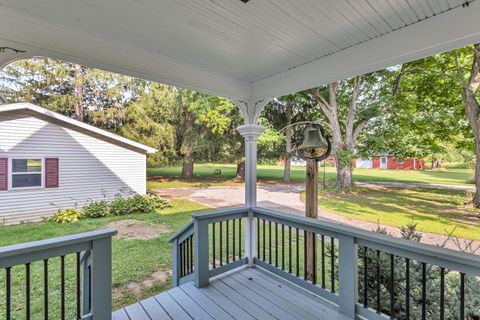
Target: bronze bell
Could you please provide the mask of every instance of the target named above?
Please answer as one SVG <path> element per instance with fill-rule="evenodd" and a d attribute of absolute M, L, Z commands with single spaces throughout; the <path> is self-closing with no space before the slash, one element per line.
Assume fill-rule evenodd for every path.
<path fill-rule="evenodd" d="M 312 127 L 310 127 L 305 129 L 304 140 L 302 144 L 296 149 L 301 150 L 310 150 L 319 148 L 323 148 L 325 149 L 328 147 L 324 137 L 323 136 L 318 128 Z"/>

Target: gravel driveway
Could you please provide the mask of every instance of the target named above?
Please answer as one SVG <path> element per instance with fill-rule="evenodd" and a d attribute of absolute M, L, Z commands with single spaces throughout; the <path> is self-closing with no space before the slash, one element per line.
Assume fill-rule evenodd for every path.
<path fill-rule="evenodd" d="M 195 187 L 164 189 L 152 190 L 153 193 L 169 198 L 184 198 L 214 208 L 238 207 L 244 204 L 244 186 L 217 186 L 215 187 Z M 300 215 L 304 215 L 305 205 L 301 200 L 300 195 L 305 188 L 304 184 L 259 184 L 257 191 L 257 206 Z M 466 240 L 462 240 L 457 244 L 446 236 L 428 233 L 422 233 L 422 243 L 434 245 L 440 245 L 445 243 L 445 247 L 456 250 L 460 250 L 459 245 L 463 248 L 469 246 L 472 248 L 480 248 L 480 241 L 471 242 Z M 377 228 L 377 224 L 346 217 L 333 213 L 319 210 L 319 216 L 336 222 L 370 231 Z M 389 234 L 399 237 L 400 233 L 398 228 L 383 225 Z"/>

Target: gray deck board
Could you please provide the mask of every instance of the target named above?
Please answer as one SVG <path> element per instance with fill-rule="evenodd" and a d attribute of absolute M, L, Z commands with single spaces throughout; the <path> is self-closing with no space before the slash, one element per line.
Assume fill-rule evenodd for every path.
<path fill-rule="evenodd" d="M 200 290 L 194 286 L 193 282 L 191 282 L 179 287 L 195 301 L 215 319 L 234 320 L 234 318 L 215 302 L 208 297 Z"/>
<path fill-rule="evenodd" d="M 330 320 L 342 320 L 347 319 L 320 298 L 268 272 L 258 269 L 240 268 L 234 271 L 224 274 L 211 279 L 210 285 L 204 288 L 197 288 L 190 282 L 155 296 L 113 312 L 112 319 L 117 320 L 252 320 L 311 320 L 315 319 Z"/>
<path fill-rule="evenodd" d="M 139 303 L 143 306 L 143 307 L 152 320 L 171 320 L 171 318 L 165 311 L 154 297 L 150 297 L 150 298 L 144 300 Z"/>
<path fill-rule="evenodd" d="M 125 311 L 126 311 L 130 319 L 141 320 L 151 320 L 147 313 L 139 303 L 136 303 L 125 307 Z"/>

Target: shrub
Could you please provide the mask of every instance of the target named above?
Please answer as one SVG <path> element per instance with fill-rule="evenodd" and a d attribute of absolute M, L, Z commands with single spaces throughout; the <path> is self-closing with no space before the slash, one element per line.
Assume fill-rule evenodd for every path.
<path fill-rule="evenodd" d="M 91 202 L 86 206 L 82 209 L 83 214 L 85 217 L 94 218 L 104 217 L 110 215 L 110 207 L 109 203 L 105 200 L 100 200 L 102 201 L 95 201 Z"/>
<path fill-rule="evenodd" d="M 117 196 L 110 204 L 110 210 L 111 214 L 116 215 L 123 215 L 132 213 L 128 199 L 124 198 L 120 196 Z"/>
<path fill-rule="evenodd" d="M 65 223 L 71 223 L 79 221 L 82 217 L 82 214 L 76 209 L 70 208 L 72 209 L 59 209 L 57 213 L 54 215 L 53 219 L 55 222 L 64 224 Z"/>
<path fill-rule="evenodd" d="M 162 209 L 170 208 L 171 206 L 171 204 L 169 200 L 150 194 L 143 196 L 145 200 L 145 201 L 149 202 L 153 209 L 164 210 Z"/>
<path fill-rule="evenodd" d="M 135 213 L 146 213 L 154 211 L 157 209 L 164 209 L 170 207 L 171 205 L 169 201 L 165 199 L 152 195 L 140 195 L 138 194 L 130 198 L 125 198 L 118 196 L 111 202 L 110 206 L 110 210 L 111 214 L 116 215 L 123 215 Z"/>

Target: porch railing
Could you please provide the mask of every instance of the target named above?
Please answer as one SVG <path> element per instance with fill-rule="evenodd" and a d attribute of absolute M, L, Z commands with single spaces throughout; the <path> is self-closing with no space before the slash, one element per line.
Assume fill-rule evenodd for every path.
<path fill-rule="evenodd" d="M 4 299 L 0 304 L 0 316 L 5 319 L 34 319 L 33 307 L 37 315 L 40 308 L 44 319 L 58 318 L 63 319 L 111 319 L 111 292 L 112 282 L 111 237 L 117 233 L 115 229 L 107 229 L 97 231 L 4 247 L 0 248 L 0 269 L 4 269 L 4 274 L 0 278 L 0 282 L 5 291 L 2 295 Z M 24 301 L 18 300 L 19 296 L 23 297 Z M 35 277 L 43 273 L 42 278 Z"/>
<path fill-rule="evenodd" d="M 402 319 L 464 319 L 469 316 L 477 315 L 479 306 L 475 304 L 480 298 L 467 299 L 468 289 L 480 286 L 480 257 L 474 255 L 387 236 L 379 233 L 365 231 L 326 220 L 316 220 L 290 214 L 259 208 L 239 208 L 196 215 L 188 226 L 172 237 L 174 258 L 174 284 L 179 284 L 193 279 L 198 287 L 206 285 L 209 278 L 244 264 L 255 264 L 321 296 L 342 313 L 351 318 L 361 316 L 367 319 L 383 319 L 387 317 Z M 234 238 L 239 236 L 239 225 L 243 240 L 235 240 L 236 251 L 241 244 L 241 254 L 236 253 L 232 261 L 232 230 L 236 231 Z M 186 274 L 178 263 L 189 259 Z M 232 229 L 232 221 L 241 221 L 236 227 Z M 184 247 L 190 253 L 183 258 Z M 250 253 L 251 261 L 247 259 Z M 250 223 L 252 227 L 245 227 Z"/>

